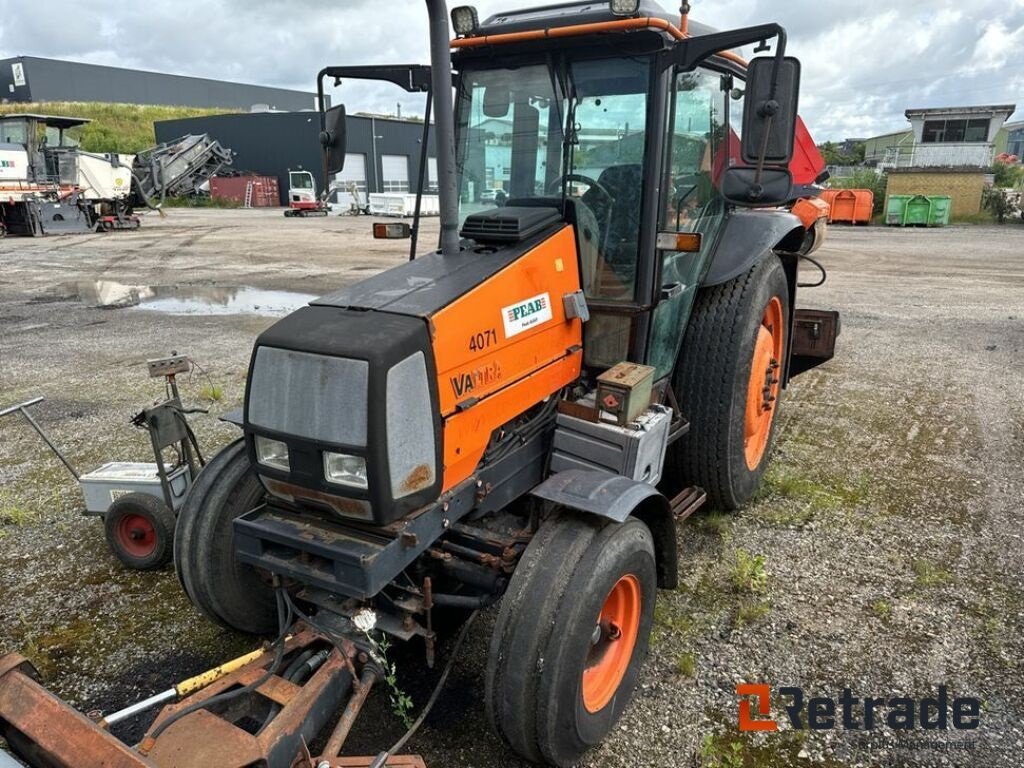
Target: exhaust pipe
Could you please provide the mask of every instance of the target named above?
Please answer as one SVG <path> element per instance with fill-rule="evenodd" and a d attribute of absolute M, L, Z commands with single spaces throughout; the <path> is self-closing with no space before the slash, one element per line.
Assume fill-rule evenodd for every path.
<path fill-rule="evenodd" d="M 429 18 L 432 88 L 435 110 L 435 138 L 437 158 L 441 235 L 441 253 L 445 256 L 457 255 L 460 250 L 458 230 L 458 194 L 456 164 L 454 111 L 452 93 L 452 78 L 449 21 L 445 0 L 426 0 Z"/>

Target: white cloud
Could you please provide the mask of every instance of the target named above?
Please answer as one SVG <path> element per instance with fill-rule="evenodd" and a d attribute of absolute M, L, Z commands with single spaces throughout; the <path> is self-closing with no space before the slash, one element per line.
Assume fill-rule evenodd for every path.
<path fill-rule="evenodd" d="M 903 112 L 910 107 L 989 103 L 1024 103 L 1020 65 L 1024 41 L 1024 0 L 973 0 L 969 5 L 953 0 L 903 0 L 897 5 L 874 0 L 823 3 L 817 0 L 695 0 L 693 17 L 722 29 L 779 20 L 789 31 L 791 52 L 803 60 L 802 113 L 818 140 L 868 135 L 907 127 Z M 312 90 L 316 72 L 326 64 L 427 62 L 426 14 L 422 0 L 353 0 L 330 4 L 317 0 L 214 0 L 204 3 L 158 0 L 112 7 L 78 0 L 50 0 L 39 14 L 19 0 L 0 0 L 0 57 L 25 54 Z M 347 83 L 338 94 L 352 110 L 392 112 L 400 101 L 406 114 L 422 110 L 422 99 L 385 84 Z M 550 0 L 479 0 L 481 17 L 506 9 L 542 5 Z M 665 8 L 678 6 L 678 0 L 663 0 Z"/>

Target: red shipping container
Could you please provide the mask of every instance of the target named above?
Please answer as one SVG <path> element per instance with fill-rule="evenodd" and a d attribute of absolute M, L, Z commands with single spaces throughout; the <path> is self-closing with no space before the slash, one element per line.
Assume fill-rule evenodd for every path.
<path fill-rule="evenodd" d="M 247 194 L 251 186 L 250 207 L 281 207 L 278 181 L 275 176 L 248 176 L 214 177 L 210 179 L 210 193 L 212 199 L 232 200 L 240 205 L 245 205 Z"/>
<path fill-rule="evenodd" d="M 863 223 L 868 224 L 872 220 L 874 202 L 873 191 L 866 189 L 831 189 L 822 191 L 821 198 L 830 206 L 829 223 L 842 222 L 853 224 Z"/>

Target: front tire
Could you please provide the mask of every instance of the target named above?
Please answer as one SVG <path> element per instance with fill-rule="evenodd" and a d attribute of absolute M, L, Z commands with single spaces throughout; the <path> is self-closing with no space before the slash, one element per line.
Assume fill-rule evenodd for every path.
<path fill-rule="evenodd" d="M 672 382 L 682 413 L 690 419 L 691 432 L 671 447 L 665 460 L 681 486 L 698 485 L 706 491 L 712 507 L 732 511 L 745 505 L 758 489 L 770 456 L 788 346 L 789 290 L 784 268 L 778 257 L 771 253 L 744 274 L 721 285 L 705 288 L 699 293 L 685 335 L 683 349 Z"/>
<path fill-rule="evenodd" d="M 177 575 L 188 597 L 208 618 L 230 629 L 257 635 L 273 632 L 278 625 L 275 599 L 272 588 L 251 567 L 238 562 L 234 552 L 234 519 L 258 506 L 263 499 L 264 491 L 249 460 L 243 439 L 239 439 L 224 449 L 206 465 L 197 478 L 179 513 L 174 552 Z"/>
<path fill-rule="evenodd" d="M 647 526 L 633 517 L 621 524 L 567 514 L 542 525 L 515 572 L 495 626 L 488 660 L 486 690 L 487 713 L 494 729 L 512 750 L 528 760 L 562 766 L 571 765 L 608 734 L 629 702 L 647 651 L 656 594 L 656 576 L 653 538 Z"/>

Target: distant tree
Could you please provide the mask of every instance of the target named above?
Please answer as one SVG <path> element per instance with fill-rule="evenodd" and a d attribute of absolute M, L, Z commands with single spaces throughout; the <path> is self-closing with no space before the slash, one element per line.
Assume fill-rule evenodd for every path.
<path fill-rule="evenodd" d="M 865 145 L 862 141 L 854 143 L 849 152 L 845 152 L 843 146 L 838 145 L 834 142 L 828 141 L 818 147 L 827 165 L 844 166 L 850 166 L 863 164 L 865 156 Z"/>

